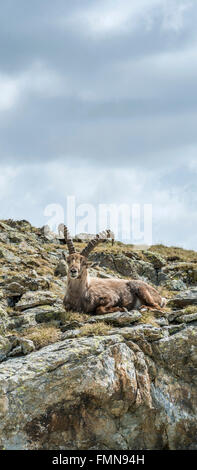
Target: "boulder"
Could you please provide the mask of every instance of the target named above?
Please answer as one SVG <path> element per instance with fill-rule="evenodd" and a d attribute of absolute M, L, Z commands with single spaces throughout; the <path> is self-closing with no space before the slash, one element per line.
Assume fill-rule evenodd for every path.
<path fill-rule="evenodd" d="M 61 275 L 59 276 L 64 277 L 67 275 L 67 264 L 64 260 L 60 260 L 56 267 L 54 272 L 55 276 Z"/>
<path fill-rule="evenodd" d="M 9 339 L 6 338 L 2 336 L 0 336 L 0 362 L 4 360 L 5 360 L 6 357 L 9 352 L 10 352 L 11 348 L 12 347 L 10 342 Z"/>
<path fill-rule="evenodd" d="M 160 269 L 166 265 L 166 261 L 162 256 L 157 253 L 147 250 L 143 251 L 143 253 L 145 256 L 151 263 L 156 269 Z"/>
<path fill-rule="evenodd" d="M 160 329 L 152 329 L 152 334 L 143 328 L 147 338 L 151 338 L 151 348 L 147 357 L 139 345 L 137 333 L 131 341 L 131 335 L 126 334 L 126 341 L 122 334 L 66 339 L 23 357 L 17 357 L 8 360 L 0 365 L 0 412 L 3 418 L 0 422 L 0 447 L 6 449 L 75 449 L 156 449 L 196 449 L 196 364 L 197 358 L 195 353 L 196 335 L 194 328 L 189 327 L 180 332 L 161 338 Z"/>
<path fill-rule="evenodd" d="M 168 306 L 171 307 L 177 308 L 181 308 L 185 307 L 189 305 L 197 305 L 197 287 L 192 287 L 194 288 L 191 288 L 179 293 L 178 295 L 169 301 L 168 302 Z"/>
<path fill-rule="evenodd" d="M 56 297 L 52 292 L 48 291 L 37 291 L 35 292 L 27 292 L 22 296 L 20 300 L 15 307 L 16 311 L 21 311 L 41 305 L 51 305 L 56 302 Z"/>
<path fill-rule="evenodd" d="M 142 316 L 142 315 L 139 311 L 135 311 L 129 312 L 125 311 L 127 312 L 117 312 L 101 315 L 99 315 L 93 316 L 88 319 L 88 323 L 103 321 L 105 321 L 105 323 L 111 324 L 117 326 L 126 326 L 131 324 L 139 320 Z"/>
<path fill-rule="evenodd" d="M 20 340 L 21 348 L 24 355 L 26 355 L 35 350 L 35 346 L 33 342 L 33 341 L 26 339 L 24 339 L 24 338 Z"/>

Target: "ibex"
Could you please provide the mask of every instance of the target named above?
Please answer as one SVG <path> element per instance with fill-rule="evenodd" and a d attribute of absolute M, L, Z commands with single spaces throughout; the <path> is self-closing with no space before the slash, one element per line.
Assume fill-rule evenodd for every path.
<path fill-rule="evenodd" d="M 96 235 L 94 239 L 90 241 L 80 254 L 76 252 L 73 242 L 65 225 L 64 227 L 64 236 L 67 243 L 69 254 L 67 258 L 68 268 L 68 276 L 66 293 L 63 302 L 66 310 L 97 314 L 102 314 L 120 311 L 130 310 L 149 306 L 156 309 L 160 309 L 165 306 L 165 299 L 161 297 L 155 288 L 140 280 L 108 279 L 94 278 L 89 277 L 88 272 L 88 267 L 90 264 L 88 261 L 88 256 L 95 247 L 106 238 L 109 237 L 109 231 L 104 231 Z"/>

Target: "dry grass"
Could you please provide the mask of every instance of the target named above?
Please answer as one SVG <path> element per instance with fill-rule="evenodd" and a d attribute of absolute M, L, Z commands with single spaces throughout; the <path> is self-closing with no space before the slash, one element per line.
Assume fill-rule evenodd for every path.
<path fill-rule="evenodd" d="M 72 312 L 68 311 L 70 312 L 65 312 L 65 316 L 64 317 L 65 321 L 79 321 L 77 322 L 87 321 L 89 319 L 89 315 L 84 314 L 76 312 Z"/>
<path fill-rule="evenodd" d="M 167 299 L 170 299 L 176 296 L 178 292 L 169 290 L 165 287 L 161 286 L 157 286 L 157 290 L 158 290 L 161 296 Z"/>
<path fill-rule="evenodd" d="M 197 252 L 192 250 L 188 250 L 178 247 L 173 247 L 175 246 L 168 247 L 162 244 L 156 244 L 158 245 L 153 245 L 148 248 L 148 250 L 159 254 L 165 258 L 173 258 L 175 257 L 177 261 L 190 262 L 197 262 Z M 121 242 L 115 242 L 113 246 L 110 242 L 106 243 L 100 243 L 96 248 L 95 246 L 94 252 L 103 252 L 114 254 L 128 253 L 129 252 L 136 251 L 140 258 L 144 259 L 143 251 L 142 247 L 140 250 L 137 245 L 129 244 L 125 244 Z M 81 242 L 74 242 L 75 248 L 76 246 L 77 251 L 81 251 L 85 247 L 87 243 Z M 66 249 L 66 244 L 65 247 Z"/>
<path fill-rule="evenodd" d="M 104 335 L 108 334 L 112 327 L 103 322 L 99 322 L 97 323 L 89 324 L 85 324 L 80 330 L 80 336 L 89 336 L 100 335 Z"/>
<path fill-rule="evenodd" d="M 161 244 L 157 244 L 159 245 L 152 245 L 149 249 L 149 251 L 154 251 L 154 252 L 159 254 L 163 257 L 170 261 L 171 259 L 177 261 L 188 262 L 192 263 L 193 262 L 197 263 L 197 252 L 192 250 L 188 250 L 178 247 L 173 247 L 175 246 L 168 247 Z"/>
<path fill-rule="evenodd" d="M 111 242 L 105 243 L 106 242 L 102 243 L 101 243 L 95 247 L 94 252 L 102 252 L 114 254 L 119 254 L 127 252 L 132 250 L 136 247 L 134 245 L 130 244 L 124 244 L 120 242 L 115 242 L 113 246 L 112 246 Z M 88 243 L 80 242 L 82 243 L 76 242 L 74 242 L 74 245 L 77 251 L 81 251 L 87 244 Z"/>
<path fill-rule="evenodd" d="M 47 324 L 48 325 L 42 325 L 41 325 L 34 327 L 30 327 L 23 331 L 23 332 L 22 336 L 25 338 L 33 341 L 37 350 L 52 343 L 54 343 L 61 339 L 61 332 L 56 326 Z"/>
<path fill-rule="evenodd" d="M 153 311 L 149 310 L 144 312 L 139 312 L 143 315 L 142 316 L 138 321 L 138 324 L 149 324 L 153 326 L 157 327 L 159 326 L 157 322 Z"/>
<path fill-rule="evenodd" d="M 9 307 L 7 307 L 6 305 L 6 310 L 7 314 L 13 314 L 14 308 L 12 307 L 7 306 Z"/>
<path fill-rule="evenodd" d="M 43 266 L 36 269 L 37 274 L 41 276 L 47 275 L 49 274 L 54 275 L 54 268 L 49 267 L 51 266 L 46 265 L 44 266 L 43 264 Z"/>
<path fill-rule="evenodd" d="M 62 248 L 58 243 L 43 243 L 42 247 L 44 251 L 49 252 L 55 251 L 56 250 Z M 67 246 L 65 244 L 65 246 L 67 250 Z"/>

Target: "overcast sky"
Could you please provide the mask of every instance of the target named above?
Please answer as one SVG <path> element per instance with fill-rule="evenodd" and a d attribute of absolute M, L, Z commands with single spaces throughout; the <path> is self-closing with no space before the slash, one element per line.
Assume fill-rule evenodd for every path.
<path fill-rule="evenodd" d="M 1 4 L 0 23 L 0 218 L 26 219 L 35 225 L 40 226 L 46 223 L 45 207 L 53 202 L 65 206 L 66 195 L 75 195 L 77 203 L 104 203 L 153 204 L 153 241 L 197 250 L 197 12 L 197 0 L 33 0 L 2 0 Z"/>

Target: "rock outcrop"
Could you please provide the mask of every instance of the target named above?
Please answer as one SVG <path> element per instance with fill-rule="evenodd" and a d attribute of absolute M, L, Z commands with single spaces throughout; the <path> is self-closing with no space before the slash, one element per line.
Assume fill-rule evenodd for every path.
<path fill-rule="evenodd" d="M 65 312 L 62 305 L 67 270 L 62 255 L 67 249 L 58 238 L 51 239 L 42 231 L 33 227 L 26 221 L 10 221 L 0 221 L 0 419 L 0 449 L 197 449 L 197 427 L 196 422 L 197 400 L 197 288 L 194 275 L 197 257 L 194 251 L 194 261 L 185 262 L 186 250 L 183 261 L 173 254 L 157 253 L 153 248 L 145 251 L 118 244 L 105 244 L 91 255 L 95 264 L 90 273 L 102 277 L 133 275 L 151 282 L 169 298 L 168 307 L 164 312 L 147 310 L 143 311 L 121 312 L 97 316 Z M 180 282 L 181 290 L 173 288 L 173 281 Z M 183 263 L 187 263 L 187 270 L 183 269 Z M 79 248 L 84 241 L 77 242 Z"/>

